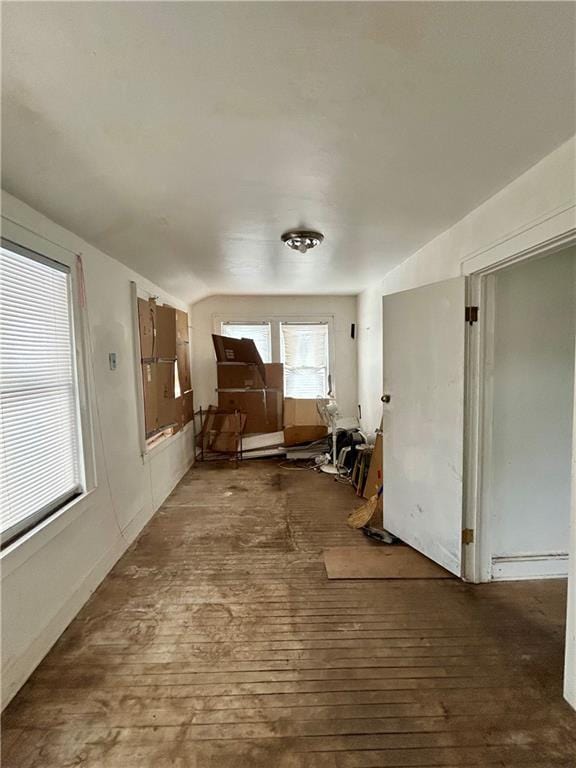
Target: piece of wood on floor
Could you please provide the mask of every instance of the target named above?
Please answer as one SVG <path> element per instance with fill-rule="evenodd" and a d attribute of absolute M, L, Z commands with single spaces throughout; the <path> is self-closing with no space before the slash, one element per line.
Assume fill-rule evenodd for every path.
<path fill-rule="evenodd" d="M 335 547 L 324 550 L 324 561 L 328 579 L 433 579 L 452 578 L 452 574 L 409 546 L 402 545 L 363 547 Z"/>

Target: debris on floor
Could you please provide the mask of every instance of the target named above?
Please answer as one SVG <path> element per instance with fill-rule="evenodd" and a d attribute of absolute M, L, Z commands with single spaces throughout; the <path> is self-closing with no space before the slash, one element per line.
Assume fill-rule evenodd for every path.
<path fill-rule="evenodd" d="M 367 525 L 362 527 L 362 533 L 369 538 L 380 543 L 387 544 L 387 545 L 394 544 L 400 541 L 398 538 L 388 532 L 388 531 Z"/>

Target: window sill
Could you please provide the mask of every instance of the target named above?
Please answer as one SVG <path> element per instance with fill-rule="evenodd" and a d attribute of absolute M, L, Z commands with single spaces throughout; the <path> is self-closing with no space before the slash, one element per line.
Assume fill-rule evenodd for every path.
<path fill-rule="evenodd" d="M 162 438 L 152 446 L 147 448 L 146 452 L 142 455 L 143 463 L 146 464 L 150 462 L 153 458 L 161 453 L 193 429 L 193 421 L 191 421 L 182 428 L 182 429 L 175 433 Z"/>
<path fill-rule="evenodd" d="M 70 501 L 5 548 L 0 554 L 0 561 L 2 568 L 2 578 L 4 578 L 19 567 L 64 530 L 82 514 L 91 510 L 96 487 L 85 492 Z"/>

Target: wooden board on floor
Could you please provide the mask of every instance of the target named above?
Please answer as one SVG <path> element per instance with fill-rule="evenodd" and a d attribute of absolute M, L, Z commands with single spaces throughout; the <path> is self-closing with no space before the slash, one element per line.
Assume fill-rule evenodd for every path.
<path fill-rule="evenodd" d="M 410 547 L 401 545 L 395 545 L 389 546 L 383 545 L 370 548 L 364 546 L 350 547 L 335 547 L 324 550 L 324 561 L 327 574 L 329 579 L 431 579 L 452 578 L 450 573 Z"/>

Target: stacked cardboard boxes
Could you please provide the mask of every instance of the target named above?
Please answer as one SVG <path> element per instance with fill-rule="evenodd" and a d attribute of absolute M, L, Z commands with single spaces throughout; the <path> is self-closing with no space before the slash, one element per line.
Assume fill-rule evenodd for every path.
<path fill-rule="evenodd" d="M 238 411 L 246 415 L 245 434 L 258 434 L 276 432 L 282 429 L 283 419 L 283 364 L 264 364 L 253 341 L 249 339 L 234 339 L 213 334 L 213 341 L 217 359 L 218 408 L 228 411 Z"/>

